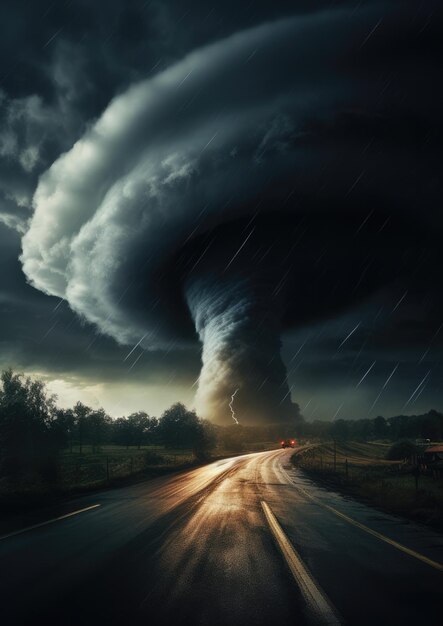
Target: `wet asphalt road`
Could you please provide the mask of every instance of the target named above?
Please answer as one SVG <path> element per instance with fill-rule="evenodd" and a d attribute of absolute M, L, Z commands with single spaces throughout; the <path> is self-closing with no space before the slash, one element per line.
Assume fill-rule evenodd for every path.
<path fill-rule="evenodd" d="M 303 567 L 310 572 L 312 582 L 328 601 L 337 623 L 357 625 L 440 624 L 443 617 L 443 572 L 434 566 L 443 563 L 443 537 L 425 527 L 390 516 L 315 485 L 289 464 L 291 449 L 235 457 L 182 473 L 78 498 L 66 505 L 56 515 L 76 514 L 0 540 L 0 624 L 115 625 L 131 624 L 259 625 L 293 625 L 333 623 L 313 610 L 277 544 L 263 510 L 263 500 L 268 505 Z M 414 552 L 408 554 L 390 540 Z"/>

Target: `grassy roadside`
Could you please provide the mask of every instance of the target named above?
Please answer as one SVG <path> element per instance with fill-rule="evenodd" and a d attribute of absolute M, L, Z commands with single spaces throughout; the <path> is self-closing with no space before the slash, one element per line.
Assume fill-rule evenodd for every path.
<path fill-rule="evenodd" d="M 97 494 L 104 491 L 112 490 L 119 487 L 134 485 L 176 472 L 178 473 L 201 466 L 207 463 L 195 461 L 178 465 L 166 465 L 147 468 L 137 473 L 120 477 L 116 477 L 104 483 L 92 483 L 85 485 L 74 485 L 68 490 L 41 488 L 43 489 L 28 490 L 25 494 L 21 491 L 0 494 L 0 535 L 6 534 L 58 516 L 71 511 L 73 502 L 79 497 Z"/>
<path fill-rule="evenodd" d="M 83 449 L 81 454 L 77 451 L 65 454 L 69 463 L 82 463 L 86 459 L 86 463 L 106 463 L 105 459 L 115 453 L 121 473 L 112 475 L 109 480 L 87 480 L 83 483 L 75 482 L 62 486 L 56 484 L 51 487 L 36 483 L 27 483 L 18 488 L 6 490 L 0 486 L 0 536 L 63 514 L 72 510 L 72 504 L 78 496 L 91 495 L 103 491 L 144 482 L 158 477 L 199 467 L 220 460 L 235 456 L 279 448 L 278 444 L 265 442 L 248 446 L 248 449 L 235 451 L 218 448 L 206 461 L 196 459 L 191 451 L 166 449 L 159 446 L 148 446 L 132 450 L 116 446 L 104 446 L 98 454 L 88 447 Z M 127 459 L 129 453 L 140 458 L 147 451 L 152 459 L 154 453 L 158 455 L 157 464 L 152 464 L 132 473 L 128 470 L 131 466 Z M 132 469 L 136 467 L 133 460 Z"/>
<path fill-rule="evenodd" d="M 197 460 L 191 450 L 168 450 L 146 446 L 142 448 L 128 448 L 121 446 L 103 446 L 97 451 L 88 446 L 83 448 L 81 452 L 77 450 L 63 452 L 50 467 L 46 475 L 41 475 L 34 472 L 22 472 L 19 476 L 0 479 L 0 503 L 17 501 L 30 502 L 41 498 L 54 497 L 64 494 L 77 493 L 114 485 L 132 479 L 154 476 L 162 473 L 169 472 L 194 464 Z"/>
<path fill-rule="evenodd" d="M 384 511 L 392 513 L 430 525 L 443 532 L 443 481 L 434 479 L 430 476 L 420 476 L 417 490 L 415 478 L 410 469 L 397 461 L 387 461 L 385 457 L 390 444 L 373 443 L 347 442 L 336 444 L 334 452 L 334 443 L 324 443 L 292 455 L 292 462 L 312 478 Z"/>
<path fill-rule="evenodd" d="M 94 450 L 89 446 L 84 446 L 82 450 L 65 451 L 59 458 L 50 479 L 45 481 L 35 474 L 26 474 L 15 480 L 0 479 L 0 515 L 13 511 L 22 511 L 68 499 L 74 496 L 93 492 L 104 489 L 109 489 L 148 480 L 164 475 L 204 465 L 225 458 L 242 454 L 272 449 L 272 445 L 260 443 L 247 450 L 235 451 L 218 448 L 206 459 L 197 459 L 192 450 L 166 448 L 162 446 L 143 446 L 139 448 L 129 448 L 114 445 L 102 446 L 100 450 Z"/>

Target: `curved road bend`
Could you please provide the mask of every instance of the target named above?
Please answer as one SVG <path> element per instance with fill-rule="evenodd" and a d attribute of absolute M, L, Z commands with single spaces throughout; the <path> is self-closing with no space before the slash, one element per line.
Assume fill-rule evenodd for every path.
<path fill-rule="evenodd" d="M 443 613 L 443 537 L 433 531 L 380 512 L 315 485 L 289 464 L 291 449 L 238 456 L 183 473 L 79 498 L 52 518 L 0 539 L 1 584 L 0 589 L 0 619 L 3 626 L 11 624 L 103 625 L 162 624 L 231 625 L 348 624 L 353 625 L 440 624 Z"/>

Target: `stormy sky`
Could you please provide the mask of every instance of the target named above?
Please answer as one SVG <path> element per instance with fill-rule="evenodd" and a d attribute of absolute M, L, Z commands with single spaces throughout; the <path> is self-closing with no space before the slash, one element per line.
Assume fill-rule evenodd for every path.
<path fill-rule="evenodd" d="M 111 1 L 107 3 L 75 0 L 64 2 L 2 2 L 0 19 L 0 364 L 43 376 L 65 406 L 80 400 L 103 407 L 115 416 L 142 408 L 155 415 L 179 399 L 221 424 L 232 423 L 230 397 L 240 422 L 291 420 L 301 413 L 307 419 L 359 418 L 442 409 L 443 300 L 441 294 L 441 228 L 440 149 L 442 100 L 438 89 L 442 17 L 436 1 L 248 2 Z"/>

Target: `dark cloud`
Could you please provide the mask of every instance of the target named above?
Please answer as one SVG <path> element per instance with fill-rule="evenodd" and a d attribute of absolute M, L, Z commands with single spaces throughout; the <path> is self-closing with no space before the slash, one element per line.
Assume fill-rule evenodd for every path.
<path fill-rule="evenodd" d="M 201 412 L 225 421 L 231 393 L 240 388 L 236 401 L 247 420 L 296 416 L 280 354 L 280 332 L 331 319 L 370 301 L 378 307 L 407 291 L 403 319 L 382 315 L 371 333 L 371 351 L 408 350 L 408 342 L 425 345 L 441 314 L 439 240 L 440 235 L 438 150 L 442 98 L 437 94 L 440 15 L 432 4 L 382 2 L 323 4 L 313 13 L 309 3 L 297 3 L 289 15 L 287 3 L 253 3 L 243 8 L 228 2 L 213 11 L 196 2 L 187 10 L 177 2 L 140 4 L 111 2 L 104 20 L 95 3 L 74 2 L 64 10 L 48 8 L 41 33 L 33 32 L 17 61 L 30 74 L 35 93 L 29 93 L 6 72 L 1 157 L 5 165 L 0 176 L 5 222 L 24 231 L 22 263 L 29 282 L 42 291 L 66 299 L 75 312 L 123 345 L 139 342 L 148 350 L 194 349 L 197 334 L 203 344 L 203 366 L 197 398 Z M 19 11 L 12 32 L 24 33 L 32 13 Z"/>
<path fill-rule="evenodd" d="M 97 329 L 79 318 L 69 307 L 66 301 L 46 296 L 25 283 L 18 258 L 20 254 L 20 237 L 0 225 L 0 266 L 3 270 L 0 292 L 0 367 L 5 368 L 11 365 L 19 369 L 43 375 L 49 373 L 54 377 L 63 377 L 75 380 L 77 384 L 114 383 L 128 380 L 132 384 L 157 384 L 170 380 L 177 384 L 192 385 L 198 375 L 199 367 L 198 349 L 174 350 L 172 345 L 161 351 L 147 351 L 137 360 L 136 367 L 132 367 L 142 350 L 136 350 L 127 358 L 130 349 L 116 344 L 114 340 L 97 333 Z"/>

